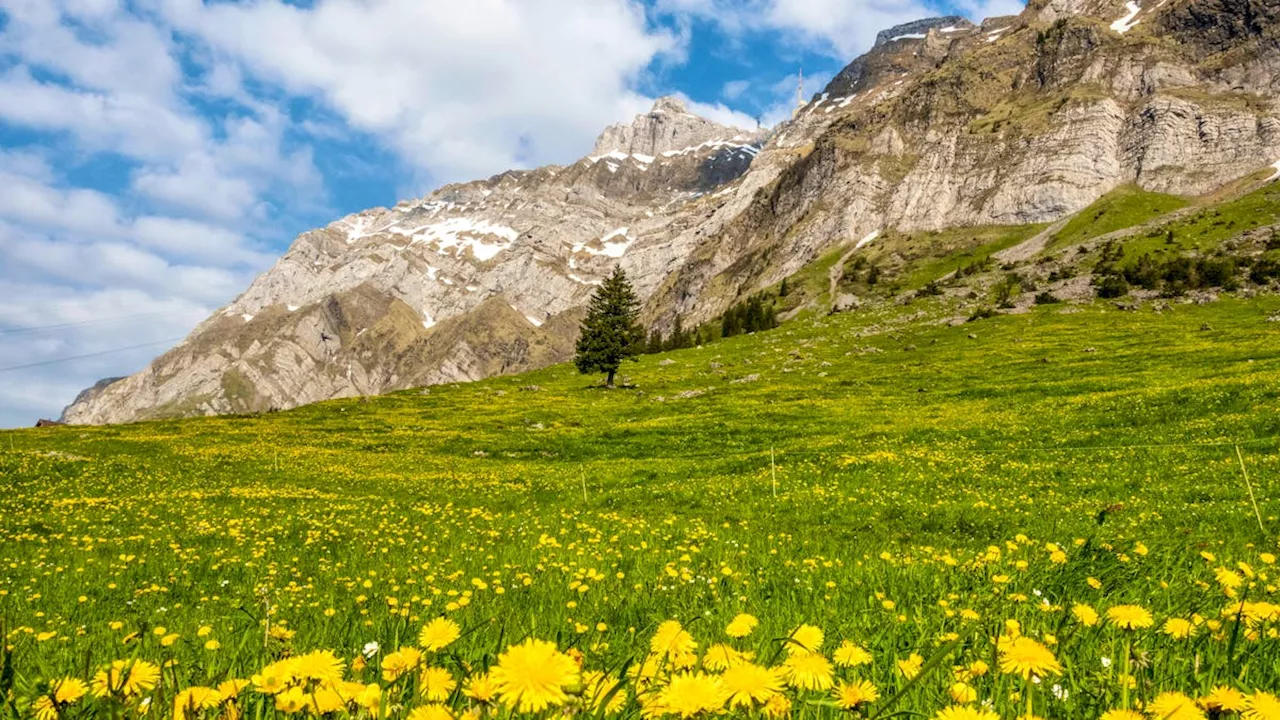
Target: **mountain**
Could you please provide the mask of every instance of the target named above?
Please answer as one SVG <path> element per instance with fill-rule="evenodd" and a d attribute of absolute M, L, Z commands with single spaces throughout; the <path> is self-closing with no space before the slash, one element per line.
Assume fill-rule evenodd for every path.
<path fill-rule="evenodd" d="M 871 51 L 854 61 L 788 121 L 769 133 L 717 126 L 665 98 L 630 124 L 605 129 L 592 156 L 565 167 L 509 172 L 483 181 L 447 186 L 421 200 L 353 215 L 299 237 L 283 258 L 234 301 L 142 372 L 71 404 L 63 417 L 75 423 L 118 422 L 151 417 L 266 410 L 326 399 L 519 371 L 568 358 L 581 308 L 595 285 L 615 263 L 625 268 L 645 302 L 645 320 L 659 330 L 711 321 L 733 303 L 795 274 L 833 251 L 869 252 L 891 235 L 994 226 L 1027 226 L 1064 220 L 1120 188 L 1187 197 L 1213 192 L 1280 159 L 1278 5 L 1254 0 L 1034 0 L 1022 14 L 973 24 L 958 18 L 929 19 L 884 31 Z M 1042 259 L 1049 236 L 1029 232 L 1027 244 L 1005 257 L 1029 266 Z M 940 246 L 910 248 L 895 257 L 952 251 Z"/>

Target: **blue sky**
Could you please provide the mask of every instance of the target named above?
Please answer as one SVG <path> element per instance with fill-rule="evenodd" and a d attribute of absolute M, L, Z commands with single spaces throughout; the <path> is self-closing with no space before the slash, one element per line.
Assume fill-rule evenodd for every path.
<path fill-rule="evenodd" d="M 630 119 L 662 95 L 681 94 L 695 111 L 723 122 L 751 126 L 786 118 L 803 67 L 807 93 L 815 92 L 889 25 L 952 11 L 975 19 L 1018 11 L 1019 0 L 561 0 L 56 0 L 0 0 L 0 427 L 26 425 L 57 413 L 78 391 L 99 378 L 135 372 L 266 269 L 298 233 L 362 209 L 424 194 L 443 183 L 486 176 L 510 168 L 570 162 L 587 153 L 604 125 Z"/>

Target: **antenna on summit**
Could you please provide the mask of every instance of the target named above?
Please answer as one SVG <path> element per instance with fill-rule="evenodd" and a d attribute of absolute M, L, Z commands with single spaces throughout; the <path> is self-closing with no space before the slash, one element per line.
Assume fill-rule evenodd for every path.
<path fill-rule="evenodd" d="M 803 96 L 804 98 L 804 85 L 803 68 L 801 67 L 798 74 L 797 103 L 797 109 L 803 107 L 804 103 Z"/>

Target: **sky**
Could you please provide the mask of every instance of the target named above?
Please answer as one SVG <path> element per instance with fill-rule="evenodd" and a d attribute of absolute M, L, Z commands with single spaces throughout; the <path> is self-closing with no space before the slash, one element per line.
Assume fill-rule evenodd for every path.
<path fill-rule="evenodd" d="M 955 12 L 975 20 L 1020 11 L 1018 0 L 0 0 L 0 427 L 27 427 L 40 417 L 56 418 L 79 391 L 101 378 L 135 373 L 237 294 L 286 250 L 295 235 L 360 210 L 426 194 L 443 183 L 485 177 L 509 169 L 569 163 L 588 153 L 601 129 L 647 110 L 658 96 L 678 95 L 697 113 L 731 125 L 771 125 L 789 115 L 801 69 L 810 95 L 871 44 L 879 30 L 918 18 Z"/>

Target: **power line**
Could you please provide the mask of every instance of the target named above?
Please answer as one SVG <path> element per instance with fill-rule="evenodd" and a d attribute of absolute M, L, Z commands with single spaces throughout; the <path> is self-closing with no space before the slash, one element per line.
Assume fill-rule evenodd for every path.
<path fill-rule="evenodd" d="M 162 311 L 151 312 L 110 318 L 101 318 L 47 325 L 4 329 L 0 329 L 0 335 L 15 334 L 73 327 L 95 324 L 108 323 L 168 314 Z"/>
<path fill-rule="evenodd" d="M 176 342 L 183 339 L 179 337 L 102 351 L 67 357 L 41 361 L 14 366 L 0 368 L 0 373 L 68 362 L 82 359 L 95 357 Z"/>

